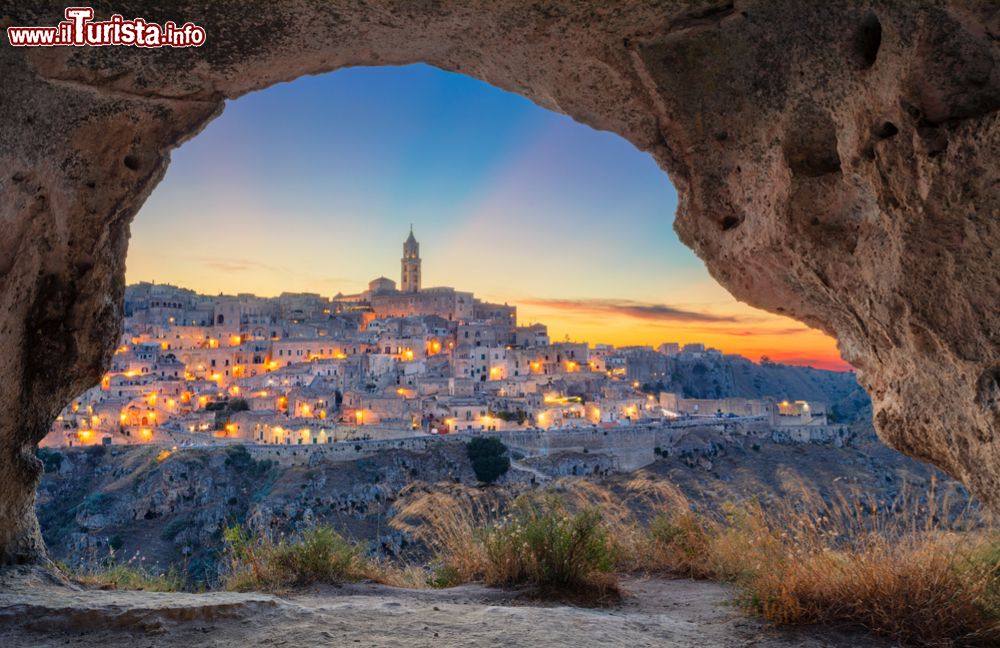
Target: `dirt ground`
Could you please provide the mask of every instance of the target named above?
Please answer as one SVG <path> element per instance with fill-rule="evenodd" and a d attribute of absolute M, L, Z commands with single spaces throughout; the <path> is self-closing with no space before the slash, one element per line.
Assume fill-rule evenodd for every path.
<path fill-rule="evenodd" d="M 629 595 L 619 607 L 591 609 L 562 605 L 542 605 L 515 594 L 470 585 L 446 590 L 403 590 L 368 584 L 322 588 L 286 597 L 218 592 L 203 594 L 96 591 L 75 589 L 54 582 L 41 574 L 22 572 L 0 576 L 0 647 L 100 646 L 104 648 L 181 648 L 239 646 L 399 646 L 558 647 L 612 646 L 672 648 L 724 647 L 801 648 L 882 648 L 888 645 L 860 633 L 819 627 L 775 629 L 744 615 L 731 606 L 731 592 L 721 585 L 703 582 L 653 579 L 625 581 Z"/>

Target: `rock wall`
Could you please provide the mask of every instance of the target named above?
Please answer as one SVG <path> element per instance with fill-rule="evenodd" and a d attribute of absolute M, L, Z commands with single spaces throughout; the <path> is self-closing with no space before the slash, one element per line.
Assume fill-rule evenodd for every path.
<path fill-rule="evenodd" d="M 106 560 L 111 550 L 121 562 L 133 560 L 164 568 L 174 564 L 193 581 L 215 581 L 224 530 L 237 524 L 273 534 L 293 533 L 316 524 L 329 524 L 349 538 L 398 548 L 403 540 L 384 523 L 398 492 L 414 481 L 476 484 L 464 447 L 441 442 L 423 453 L 389 448 L 374 457 L 346 460 L 316 452 L 308 465 L 255 458 L 240 445 L 188 448 L 161 454 L 162 448 L 147 446 L 90 447 L 43 451 L 45 473 L 38 490 L 37 513 L 48 549 L 56 558 L 73 566 Z"/>
<path fill-rule="evenodd" d="M 969 0 L 916 3 L 899 0 L 809 3 L 798 0 L 527 3 L 362 1 L 206 2 L 152 0 L 141 4 L 108 2 L 97 7 L 100 18 L 116 12 L 153 21 L 195 21 L 207 30 L 207 43 L 199 49 L 80 48 L 0 48 L 0 223 L 0 484 L 0 554 L 3 562 L 33 561 L 45 555 L 31 508 L 40 467 L 31 453 L 61 405 L 97 380 L 109 360 L 120 326 L 128 224 L 166 169 L 170 151 L 220 113 L 225 99 L 301 76 L 353 65 L 388 65 L 422 61 L 482 79 L 592 126 L 617 133 L 654 157 L 670 175 L 681 197 L 675 227 L 722 284 L 747 303 L 802 320 L 834 335 L 872 397 L 878 433 L 896 448 L 949 470 L 995 508 L 1000 508 L 1000 364 L 997 161 L 1000 150 L 998 40 L 1000 22 L 995 5 Z M 55 25 L 62 9 L 39 0 L 0 5 L 0 25 Z"/>
<path fill-rule="evenodd" d="M 846 426 L 817 426 L 797 428 L 774 428 L 762 418 L 734 420 L 681 420 L 666 426 L 658 424 L 646 424 L 609 428 L 586 427 L 577 429 L 547 430 L 534 429 L 500 432 L 464 432 L 445 435 L 357 441 L 329 444 L 295 445 L 246 445 L 247 453 L 256 460 L 273 462 L 284 467 L 311 467 L 326 461 L 345 462 L 376 456 L 395 451 L 422 453 L 443 445 L 460 446 L 475 436 L 498 436 L 511 450 L 530 456 L 546 456 L 563 453 L 594 453 L 606 456 L 615 470 L 630 471 L 651 463 L 659 453 L 653 451 L 659 448 L 667 455 L 692 434 L 704 433 L 728 439 L 750 437 L 758 438 L 773 437 L 777 443 L 782 440 L 799 443 L 830 443 L 836 436 L 845 437 L 850 429 Z"/>

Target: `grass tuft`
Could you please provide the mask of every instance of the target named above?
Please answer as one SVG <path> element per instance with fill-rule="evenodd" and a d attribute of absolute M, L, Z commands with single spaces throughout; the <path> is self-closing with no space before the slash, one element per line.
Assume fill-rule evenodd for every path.
<path fill-rule="evenodd" d="M 87 587 L 112 590 L 135 590 L 161 592 L 175 592 L 185 590 L 185 578 L 174 566 L 164 571 L 146 565 L 143 559 L 136 555 L 122 563 L 118 559 L 116 554 L 112 549 L 104 559 L 94 559 L 73 567 L 63 563 L 59 564 L 60 569 L 72 580 Z"/>
<path fill-rule="evenodd" d="M 415 494 L 392 521 L 394 527 L 411 533 L 435 553 L 438 566 L 428 581 L 432 587 L 443 588 L 475 581 L 498 587 L 529 585 L 541 596 L 562 598 L 572 595 L 582 601 L 603 601 L 619 596 L 618 580 L 614 573 L 617 562 L 617 545 L 613 540 L 601 512 L 590 506 L 571 511 L 561 498 L 553 495 L 525 495 L 507 503 L 490 493 L 456 489 L 453 493 L 435 489 Z"/>
<path fill-rule="evenodd" d="M 619 594 L 617 577 L 613 574 L 617 559 L 617 548 L 605 526 L 600 512 L 593 507 L 570 513 L 560 498 L 553 496 L 522 496 L 515 500 L 507 517 L 484 532 L 481 541 L 485 547 L 484 583 L 491 586 L 532 585 L 544 594 L 564 595 L 570 593 L 599 600 Z"/>
<path fill-rule="evenodd" d="M 225 588 L 239 591 L 258 590 L 276 591 L 315 584 L 337 584 L 362 580 L 370 576 L 370 567 L 359 546 L 348 541 L 329 526 L 318 526 L 305 531 L 293 540 L 284 539 L 276 541 L 263 534 L 250 534 L 244 527 L 234 526 L 224 532 L 225 554 L 228 574 L 225 579 Z"/>

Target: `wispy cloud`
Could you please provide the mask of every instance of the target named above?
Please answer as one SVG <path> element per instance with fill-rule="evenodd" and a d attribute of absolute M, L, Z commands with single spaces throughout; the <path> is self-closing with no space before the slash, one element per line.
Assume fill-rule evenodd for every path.
<path fill-rule="evenodd" d="M 694 323 L 738 323 L 748 321 L 745 317 L 734 315 L 723 315 L 677 307 L 665 304 L 622 299 L 567 299 L 525 298 L 517 300 L 519 304 L 580 315 L 619 315 L 643 320 Z"/>
<path fill-rule="evenodd" d="M 280 269 L 274 266 L 251 259 L 219 259 L 197 258 L 198 262 L 205 267 L 217 271 L 235 273 L 255 271 L 279 271 Z"/>
<path fill-rule="evenodd" d="M 830 356 L 816 356 L 805 353 L 798 353 L 794 351 L 788 351 L 776 350 L 766 355 L 773 361 L 778 363 L 791 365 L 804 366 L 833 371 L 852 371 L 855 369 L 851 365 L 836 355 Z"/>
<path fill-rule="evenodd" d="M 735 331 L 731 330 L 724 331 L 728 335 L 746 337 L 754 337 L 764 335 L 778 335 L 782 336 L 803 334 L 812 332 L 810 328 L 803 326 L 798 327 L 792 327 L 776 329 L 744 330 Z"/>

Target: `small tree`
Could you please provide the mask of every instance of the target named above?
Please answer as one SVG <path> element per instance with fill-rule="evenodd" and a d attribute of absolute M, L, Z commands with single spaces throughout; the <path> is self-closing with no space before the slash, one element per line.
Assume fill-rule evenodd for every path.
<path fill-rule="evenodd" d="M 477 479 L 481 482 L 489 484 L 494 482 L 510 469 L 510 460 L 507 454 L 508 449 L 500 440 L 494 437 L 477 437 L 467 443 L 467 452 Z"/>
<path fill-rule="evenodd" d="M 62 464 L 64 457 L 60 452 L 46 448 L 38 448 L 35 455 L 42 461 L 44 468 L 44 472 L 49 473 L 58 471 Z"/>

